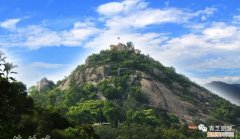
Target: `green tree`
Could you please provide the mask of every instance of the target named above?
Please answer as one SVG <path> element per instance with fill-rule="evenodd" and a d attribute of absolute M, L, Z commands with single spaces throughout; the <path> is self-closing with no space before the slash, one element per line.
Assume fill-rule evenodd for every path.
<path fill-rule="evenodd" d="M 122 89 L 120 87 L 118 88 L 115 87 L 115 85 L 108 81 L 105 80 L 99 83 L 99 89 L 104 97 L 108 98 L 109 99 L 115 99 L 120 98 L 120 92 Z"/>
<path fill-rule="evenodd" d="M 159 120 L 157 119 L 159 119 L 154 111 L 155 110 L 149 109 L 147 109 L 145 110 L 134 111 L 130 110 L 127 112 L 127 119 L 129 122 L 141 124 L 156 125 L 160 125 Z"/>
<path fill-rule="evenodd" d="M 15 82 L 15 80 L 13 77 L 9 77 L 10 74 L 15 73 L 12 69 L 16 67 L 12 63 L 8 63 L 5 61 L 6 57 L 4 57 L 2 52 L 0 52 L 0 134 L 0 138 L 6 138 L 13 137 L 13 135 L 16 131 L 17 127 L 16 126 L 19 122 L 22 115 L 26 113 L 30 113 L 32 109 L 33 105 L 33 100 L 29 97 L 27 95 L 26 89 L 25 85 L 21 82 Z M 10 80 L 12 81 L 14 82 L 10 82 Z"/>
<path fill-rule="evenodd" d="M 119 111 L 120 111 L 116 106 L 115 107 L 113 103 L 106 101 L 104 104 L 103 110 L 103 114 L 112 125 L 117 128 L 118 127 L 118 123 L 120 118 L 120 114 Z"/>
<path fill-rule="evenodd" d="M 55 130 L 52 132 L 52 136 L 51 137 L 55 139 L 98 139 L 100 138 L 95 132 L 92 126 L 88 125 L 83 125 L 85 126 L 77 126 L 73 128 L 74 127 L 70 127 L 64 130 Z"/>
<path fill-rule="evenodd" d="M 10 80 L 14 81 L 16 80 L 12 77 L 9 77 L 10 74 L 16 74 L 18 73 L 12 70 L 17 67 L 17 65 L 13 65 L 13 63 L 4 63 L 3 66 L 4 64 L 4 69 L 2 70 L 6 73 L 4 74 L 6 78 L 6 79 L 10 79 Z"/>
<path fill-rule="evenodd" d="M 146 96 L 143 95 L 145 94 L 143 94 L 140 86 L 135 86 L 131 88 L 130 92 L 130 96 L 137 100 L 139 102 L 143 103 L 147 103 L 148 101 Z"/>
<path fill-rule="evenodd" d="M 38 139 L 39 138 L 45 137 L 46 135 L 50 135 L 52 131 L 56 129 L 61 130 L 63 130 L 69 127 L 73 127 L 73 125 L 69 123 L 67 119 L 57 112 L 58 111 L 45 109 L 38 107 L 36 107 L 32 110 L 34 111 L 30 114 L 26 114 L 22 115 L 22 116 L 19 123 L 17 125 L 18 133 L 20 133 L 23 138 L 28 138 L 28 136 L 32 135 L 36 135 Z"/>
<path fill-rule="evenodd" d="M 103 114 L 102 109 L 104 106 L 104 102 L 99 100 L 90 100 L 82 103 L 78 103 L 77 106 L 74 106 L 70 107 L 69 111 L 68 111 L 67 115 L 71 120 L 76 122 L 78 124 L 90 123 L 97 122 L 102 122 L 103 118 Z"/>

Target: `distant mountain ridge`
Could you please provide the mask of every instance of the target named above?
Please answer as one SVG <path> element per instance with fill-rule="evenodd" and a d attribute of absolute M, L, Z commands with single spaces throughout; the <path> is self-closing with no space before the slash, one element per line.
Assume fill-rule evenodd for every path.
<path fill-rule="evenodd" d="M 219 81 L 213 81 L 213 82 L 206 84 L 205 83 L 206 88 L 207 88 L 217 94 L 233 103 L 239 105 L 240 107 L 240 84 L 230 84 Z"/>

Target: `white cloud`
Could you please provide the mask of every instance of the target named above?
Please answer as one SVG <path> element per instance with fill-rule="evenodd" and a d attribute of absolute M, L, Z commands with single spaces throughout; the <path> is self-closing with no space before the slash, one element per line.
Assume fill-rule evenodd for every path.
<path fill-rule="evenodd" d="M 26 39 L 22 42 L 18 42 L 21 43 L 18 45 L 28 47 L 32 49 L 40 48 L 42 46 L 58 46 L 61 41 L 61 39 L 58 33 L 50 30 L 49 29 L 38 26 L 29 26 L 29 27 L 21 29 L 18 30 L 18 32 L 21 36 L 25 38 Z"/>
<path fill-rule="evenodd" d="M 81 45 L 83 41 L 89 39 L 87 38 L 93 35 L 95 35 L 101 31 L 95 27 L 94 27 L 90 24 L 80 23 L 82 22 L 78 22 L 74 24 L 74 28 L 68 31 L 63 31 L 60 35 L 62 40 L 61 42 L 62 44 L 60 45 L 71 46 L 77 46 Z"/>
<path fill-rule="evenodd" d="M 197 82 L 203 85 L 204 84 L 209 83 L 213 81 L 219 81 L 232 84 L 237 83 L 239 84 L 240 82 L 240 76 L 211 76 L 213 77 L 201 78 L 192 78 L 192 80 Z"/>
<path fill-rule="evenodd" d="M 147 3 L 140 0 L 124 0 L 121 2 L 111 2 L 104 4 L 100 5 L 97 9 L 98 13 L 99 13 L 106 16 L 111 16 L 119 14 L 126 14 L 132 11 L 141 9 L 145 8 L 148 4 Z"/>
<path fill-rule="evenodd" d="M 217 10 L 216 8 L 212 7 L 207 7 L 203 10 L 200 10 L 194 13 L 193 12 L 193 16 L 201 16 L 201 20 L 205 21 L 208 17 L 212 16 Z"/>
<path fill-rule="evenodd" d="M 97 12 L 105 17 L 107 27 L 118 28 L 120 29 L 132 27 L 135 28 L 142 28 L 149 25 L 168 23 L 185 23 L 189 21 L 190 19 L 199 16 L 203 16 L 201 17 L 205 20 L 209 17 L 217 10 L 216 8 L 208 7 L 203 10 L 200 10 L 195 12 L 191 12 L 186 10 L 174 8 L 167 8 L 159 9 L 149 8 L 147 3 L 143 1 L 139 0 L 124 0 L 120 2 L 112 2 L 101 5 L 97 8 Z"/>
<path fill-rule="evenodd" d="M 102 21 L 105 27 L 101 28 L 96 27 L 94 22 L 87 21 L 81 22 L 75 22 L 71 29 L 59 31 L 55 31 L 40 25 L 31 25 L 23 27 L 16 27 L 16 24 L 22 19 L 9 19 L 2 23 L 3 27 L 14 29 L 14 31 L 7 35 L 0 35 L 0 46 L 5 47 L 17 46 L 22 47 L 26 47 L 32 49 L 37 49 L 42 47 L 61 46 L 78 46 L 83 45 L 91 38 L 98 36 L 98 34 L 106 34 L 102 31 L 118 32 L 117 31 L 121 32 L 121 30 L 135 30 L 128 33 L 136 31 L 137 33 L 139 28 L 143 28 L 149 25 L 168 23 L 185 23 L 190 19 L 197 16 L 203 15 L 210 16 L 215 10 L 212 8 L 208 8 L 194 12 L 190 12 L 186 10 L 174 8 L 170 8 L 158 9 L 149 8 L 148 3 L 142 0 L 124 0 L 120 2 L 112 2 L 101 5 L 97 9 L 98 13 L 103 16 Z M 115 33 L 118 34 L 123 34 L 119 33 Z"/>
<path fill-rule="evenodd" d="M 90 37 L 100 32 L 100 30 L 95 27 L 93 23 L 87 22 L 75 22 L 72 29 L 60 31 L 55 31 L 42 26 L 32 25 L 30 25 L 26 27 L 22 27 L 16 28 L 12 34 L 4 35 L 0 36 L 0 46 L 5 47 L 13 47 L 11 46 L 26 47 L 32 49 L 37 49 L 42 47 L 63 46 L 79 46 Z"/>
<path fill-rule="evenodd" d="M 231 55 L 231 53 L 229 53 L 225 55 L 224 54 L 218 55 L 218 57 L 214 58 L 207 58 L 203 60 L 202 61 L 201 63 L 197 63 L 192 65 L 194 68 L 202 70 L 200 69 L 240 69 L 240 63 L 239 65 L 240 60 L 240 56 L 239 56 L 236 54 Z"/>
<path fill-rule="evenodd" d="M 32 67 L 37 68 L 52 69 L 60 68 L 64 66 L 63 64 L 55 64 L 43 62 L 34 62 L 29 65 Z"/>
<path fill-rule="evenodd" d="M 100 14 L 107 15 L 112 15 L 120 13 L 123 9 L 124 7 L 124 5 L 118 2 L 113 2 L 109 3 L 99 6 L 97 10 Z"/>
<path fill-rule="evenodd" d="M 178 37 L 167 40 L 164 44 L 159 47 L 157 52 L 154 52 L 159 54 L 159 59 L 162 59 L 184 70 L 190 70 L 192 71 L 214 69 L 231 69 L 240 68 L 239 64 L 240 60 L 239 54 L 240 52 L 240 31 L 238 27 L 232 25 L 228 25 L 224 23 L 214 23 L 195 33 L 186 34 Z"/>
<path fill-rule="evenodd" d="M 22 20 L 18 18 L 16 19 L 9 19 L 2 22 L 0 22 L 0 27 L 12 30 L 16 28 L 16 24 Z"/>
<path fill-rule="evenodd" d="M 22 61 L 18 61 L 18 68 L 16 68 L 16 71 L 19 73 L 15 76 L 16 78 L 16 79 L 21 81 L 23 82 L 29 87 L 33 85 L 37 85 L 35 84 L 44 77 L 46 77 L 50 80 L 53 80 L 54 82 L 58 82 L 56 81 L 61 80 L 65 77 L 63 76 L 68 76 L 75 67 L 76 69 L 76 67 L 75 63 L 70 63 L 66 65 L 64 64 L 51 63 L 41 62 L 35 62 L 27 64 L 26 63 Z"/>
<path fill-rule="evenodd" d="M 238 27 L 229 25 L 227 25 L 224 23 L 216 23 L 211 26 L 211 27 L 204 30 L 203 33 L 206 37 L 206 38 L 211 39 L 221 39 L 226 38 L 224 39 L 230 38 L 230 39 L 235 37 L 239 32 L 237 31 L 239 31 Z"/>
<path fill-rule="evenodd" d="M 106 21 L 106 25 L 109 27 L 116 28 L 116 27 L 121 28 L 127 27 L 142 28 L 149 25 L 167 23 L 174 23 L 185 22 L 189 19 L 189 15 L 186 15 L 183 11 L 176 9 L 172 9 L 165 9 L 161 10 L 157 9 L 149 9 L 135 12 L 130 14 L 126 16 L 116 16 L 111 18 Z"/>
<path fill-rule="evenodd" d="M 129 32 L 126 30 L 118 31 L 120 30 L 105 30 L 104 32 L 100 34 L 93 40 L 87 43 L 86 43 L 85 47 L 92 48 L 94 48 L 94 51 L 97 52 L 100 50 L 104 49 L 108 49 L 110 44 L 116 44 L 120 41 L 116 39 L 118 38 L 116 37 L 121 37 L 120 42 L 134 41 L 133 42 L 135 45 L 135 47 L 142 50 L 142 52 L 147 54 L 150 51 L 148 50 L 154 49 L 158 47 L 160 43 L 167 39 L 163 34 L 153 33 L 143 33 L 145 34 Z"/>
<path fill-rule="evenodd" d="M 238 24 L 240 23 L 240 15 L 237 15 L 233 16 L 233 23 Z"/>

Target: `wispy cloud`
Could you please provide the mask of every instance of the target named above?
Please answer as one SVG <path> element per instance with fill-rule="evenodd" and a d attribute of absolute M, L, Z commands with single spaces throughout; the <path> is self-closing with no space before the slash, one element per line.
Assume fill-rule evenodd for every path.
<path fill-rule="evenodd" d="M 149 25 L 168 23 L 185 23 L 189 21 L 191 19 L 195 17 L 199 17 L 199 16 L 204 20 L 205 20 L 213 14 L 213 13 L 218 10 L 216 8 L 208 7 L 202 10 L 197 11 L 195 12 L 191 12 L 188 10 L 181 9 L 175 8 L 165 8 L 159 9 L 149 8 L 147 3 L 143 1 L 139 0 L 125 0 L 121 2 L 112 2 L 101 5 L 97 8 L 97 12 L 105 18 L 106 22 L 106 26 L 114 28 L 120 28 L 120 29 L 128 27 L 138 28 L 142 28 Z"/>
<path fill-rule="evenodd" d="M 0 46 L 3 47 L 26 47 L 30 49 L 37 49 L 43 47 L 65 46 L 79 46 L 90 37 L 101 31 L 93 25 L 95 24 L 88 22 L 75 22 L 72 28 L 68 30 L 59 31 L 55 31 L 40 25 L 31 25 L 24 27 L 16 27 L 15 24 L 10 26 L 10 25 L 7 27 L 13 29 L 13 26 L 15 29 L 10 34 L 4 35 L 0 35 Z"/>
<path fill-rule="evenodd" d="M 93 17 L 101 20 L 74 22 L 72 28 L 66 30 L 62 30 L 58 31 L 50 29 L 43 25 L 37 25 L 17 26 L 17 23 L 23 20 L 19 18 L 15 19 L 9 19 L 0 23 L 0 26 L 13 31 L 8 34 L 0 35 L 0 46 L 5 47 L 24 47 L 32 49 L 37 49 L 42 47 L 65 46 L 79 46 L 84 45 L 90 40 L 88 39 L 97 38 L 101 34 L 109 34 L 105 32 L 114 32 L 117 34 L 122 34 L 122 30 L 131 30 L 127 33 L 138 32 L 138 28 L 143 28 L 150 25 L 155 25 L 167 23 L 186 23 L 192 18 L 201 16 L 208 17 L 212 15 L 216 10 L 215 8 L 210 8 L 208 7 L 202 10 L 197 11 L 193 12 L 189 10 L 184 9 L 172 8 L 164 8 L 160 9 L 154 8 L 149 8 L 148 3 L 142 0 L 124 0 L 120 2 L 111 2 L 101 5 L 97 7 L 98 17 Z M 97 22 L 103 24 L 103 27 L 96 26 Z M 150 34 L 153 32 L 149 32 Z"/>
<path fill-rule="evenodd" d="M 147 6 L 149 4 L 141 0 L 124 0 L 121 2 L 111 2 L 104 4 L 98 6 L 97 11 L 99 13 L 102 15 L 107 16 L 112 16 L 122 14 L 127 14 L 131 12 L 137 11 L 141 9 L 145 9 Z"/>
<path fill-rule="evenodd" d="M 159 53 L 161 54 L 162 58 L 167 59 L 175 63 L 179 63 L 183 67 L 187 66 L 189 68 L 200 68 L 204 69 L 213 68 L 236 68 L 236 64 L 239 62 L 240 42 L 239 40 L 240 32 L 239 28 L 237 26 L 229 25 L 222 23 L 213 23 L 206 27 L 201 31 L 195 33 L 185 34 L 181 36 L 168 40 L 160 49 L 159 47 Z"/>
<path fill-rule="evenodd" d="M 233 23 L 238 24 L 240 24 L 240 15 L 237 15 L 233 16 Z"/>
<path fill-rule="evenodd" d="M 54 81 L 55 82 L 64 78 L 64 76 L 66 76 L 70 74 L 71 72 L 75 67 L 67 64 L 49 63 L 45 62 L 37 62 L 25 63 L 22 61 L 18 61 L 18 63 L 19 67 L 15 69 L 20 73 L 16 75 L 15 74 L 16 79 L 20 80 L 27 84 L 27 87 L 29 87 L 35 84 L 44 77 L 46 77 L 49 79 Z"/>
<path fill-rule="evenodd" d="M 8 29 L 12 30 L 16 28 L 16 24 L 22 20 L 19 18 L 15 18 L 17 19 L 8 19 L 2 22 L 0 22 L 0 27 L 7 29 Z"/>
<path fill-rule="evenodd" d="M 62 64 L 55 64 L 43 62 L 34 62 L 30 64 L 32 67 L 37 68 L 52 69 L 64 67 L 64 65 Z"/>
<path fill-rule="evenodd" d="M 209 83 L 213 81 L 219 81 L 229 83 L 236 84 L 234 83 L 238 83 L 239 85 L 240 81 L 240 76 L 210 76 L 212 77 L 202 78 L 192 78 L 192 80 L 197 82 L 203 85 L 204 84 Z"/>
<path fill-rule="evenodd" d="M 119 2 L 111 2 L 104 4 L 100 5 L 97 9 L 97 11 L 101 16 L 100 20 L 104 23 L 105 27 L 94 39 L 86 43 L 84 47 L 93 47 L 98 46 L 99 49 L 103 49 L 107 47 L 111 43 L 117 43 L 116 37 L 121 36 L 121 41 L 133 40 L 137 47 L 141 48 L 146 53 L 152 53 L 151 49 L 154 51 L 159 50 L 163 43 L 167 42 L 169 36 L 164 33 L 158 32 L 147 32 L 143 33 L 138 29 L 144 28 L 150 25 L 158 25 L 167 23 L 184 24 L 188 24 L 189 20 L 195 17 L 199 17 L 203 16 L 208 17 L 212 15 L 217 9 L 208 7 L 202 10 L 191 12 L 190 10 L 174 8 L 166 8 L 158 9 L 150 8 L 147 2 L 140 0 L 126 0 Z"/>

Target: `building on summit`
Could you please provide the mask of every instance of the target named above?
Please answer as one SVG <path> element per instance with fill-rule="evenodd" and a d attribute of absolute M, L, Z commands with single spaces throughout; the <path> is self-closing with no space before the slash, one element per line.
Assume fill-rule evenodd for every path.
<path fill-rule="evenodd" d="M 134 47 L 132 43 L 127 43 L 127 45 L 126 45 L 122 43 L 118 43 L 117 45 L 110 45 L 110 50 L 125 51 L 132 51 L 136 54 L 140 54 L 141 52 L 142 51 L 138 49 L 134 49 Z"/>

